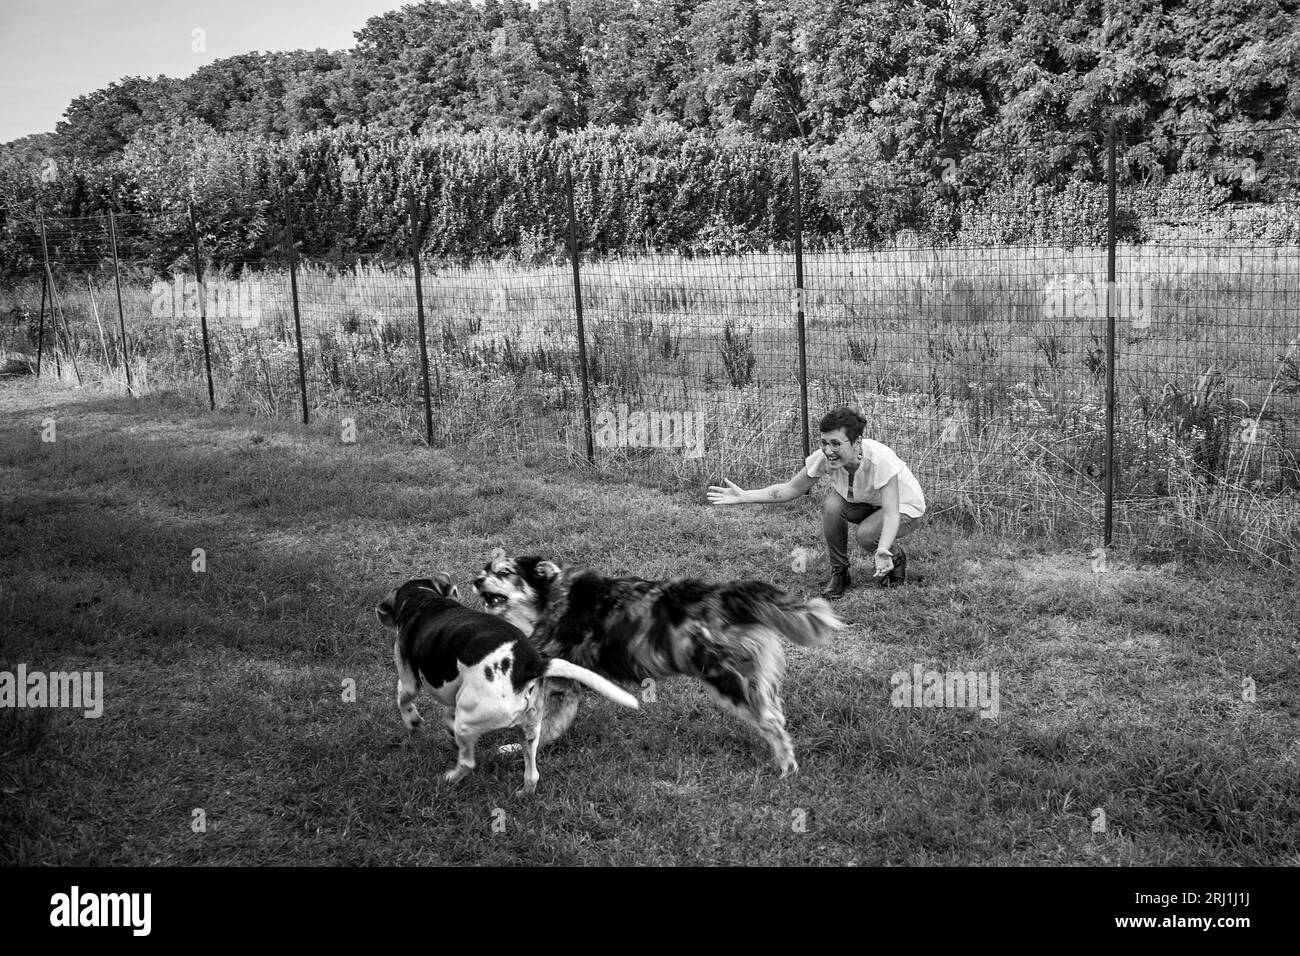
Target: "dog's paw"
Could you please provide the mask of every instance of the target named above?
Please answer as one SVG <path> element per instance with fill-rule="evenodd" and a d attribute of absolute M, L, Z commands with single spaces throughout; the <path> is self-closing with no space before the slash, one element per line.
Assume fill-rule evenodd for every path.
<path fill-rule="evenodd" d="M 536 788 L 536 781 L 527 782 L 519 789 L 515 793 L 515 797 L 517 798 L 530 796 L 535 794 Z"/>
<path fill-rule="evenodd" d="M 470 774 L 473 768 L 467 767 L 463 765 L 458 765 L 443 775 L 444 781 L 450 784 L 455 784 Z"/>
<path fill-rule="evenodd" d="M 799 766 L 797 762 L 792 758 L 786 763 L 780 765 L 781 777 L 785 778 L 798 772 Z"/>

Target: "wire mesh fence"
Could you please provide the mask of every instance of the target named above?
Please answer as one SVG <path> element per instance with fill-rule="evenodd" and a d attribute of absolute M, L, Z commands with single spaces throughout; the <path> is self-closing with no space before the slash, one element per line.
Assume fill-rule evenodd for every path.
<path fill-rule="evenodd" d="M 1197 209 L 1195 204 L 1149 203 L 1114 242 L 1117 286 L 1128 297 L 1117 326 L 1115 407 L 1117 510 L 1128 529 L 1154 531 L 1190 527 L 1233 550 L 1240 541 L 1257 553 L 1274 557 L 1292 552 L 1297 531 L 1300 440 L 1300 379 L 1295 372 L 1300 350 L 1300 181 L 1296 165 L 1300 128 L 1285 127 L 1185 136 L 1184 155 L 1200 153 L 1205 164 L 1217 166 L 1220 180 L 1242 186 L 1249 201 L 1220 203 L 1216 210 Z M 1140 192 L 1144 185 L 1128 169 L 1116 176 L 1119 192 Z"/>
<path fill-rule="evenodd" d="M 71 381 L 104 380 L 138 392 L 169 389 L 218 407 L 334 423 L 345 437 L 383 431 L 496 454 L 583 461 L 657 480 L 755 482 L 787 477 L 798 471 L 823 412 L 846 403 L 867 416 L 869 436 L 892 446 L 919 477 L 936 513 L 1002 531 L 1077 530 L 1105 537 L 1112 508 L 1116 532 L 1152 540 L 1195 532 L 1281 561 L 1295 550 L 1300 515 L 1300 219 L 1295 176 L 1296 130 L 1281 128 L 1219 137 L 1200 145 L 1255 202 L 1172 202 L 1143 177 L 1141 156 L 1161 150 L 1161 142 L 1115 142 L 1122 161 L 1088 186 L 1048 187 L 1028 179 L 1024 155 L 983 166 L 982 201 L 960 202 L 960 160 L 944 159 L 936 175 L 953 185 L 951 202 L 925 205 L 935 183 L 898 184 L 845 176 L 815 183 L 819 201 L 845 215 L 892 215 L 888 239 L 852 245 L 801 233 L 798 192 L 790 196 L 788 242 L 732 255 L 570 249 L 568 258 L 480 262 L 418 260 L 407 260 L 300 261 L 290 254 L 293 210 L 275 202 L 255 241 L 224 242 L 238 224 L 204 219 L 203 212 L 64 219 L 8 217 L 9 262 L 3 330 L 9 364 Z M 603 188 L 596 171 L 587 171 L 571 193 Z M 407 239 L 420 235 L 420 216 L 412 197 Z"/>

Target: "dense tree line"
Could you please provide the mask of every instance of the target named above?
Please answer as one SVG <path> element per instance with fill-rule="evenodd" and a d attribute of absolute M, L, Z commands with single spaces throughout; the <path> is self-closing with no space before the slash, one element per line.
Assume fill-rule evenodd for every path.
<path fill-rule="evenodd" d="M 1295 149 L 1295 138 L 1251 136 L 1251 129 L 1294 122 L 1300 110 L 1298 0 L 544 0 L 532 6 L 519 0 L 417 3 L 368 20 L 354 50 L 246 54 L 213 62 L 184 79 L 129 77 L 72 102 L 57 130 L 0 147 L 0 217 L 44 206 L 49 214 L 77 215 L 105 208 L 174 212 L 194 200 L 212 221 L 238 222 L 245 251 L 269 229 L 271 196 L 288 189 L 322 230 L 315 247 L 341 254 L 391 246 L 405 186 L 418 185 L 433 217 L 429 247 L 482 254 L 523 245 L 550 248 L 558 162 L 576 162 L 597 247 L 639 242 L 680 245 L 702 230 L 713 246 L 752 246 L 785 238 L 790 153 L 797 149 L 808 159 L 809 229 L 872 239 L 903 227 L 952 228 L 963 206 L 1010 176 L 1028 177 L 1030 187 L 1094 186 L 1102 179 L 1106 123 L 1115 121 L 1125 176 L 1153 184 L 1194 169 L 1222 196 L 1269 199 L 1256 177 L 1259 165 Z M 57 181 L 38 174 L 52 157 L 60 163 Z"/>
<path fill-rule="evenodd" d="M 1300 114 L 1300 41 L 1296 0 L 657 0 L 542 0 L 534 7 L 519 0 L 452 1 L 418 3 L 372 18 L 358 31 L 356 50 L 245 54 L 211 63 L 184 80 L 130 77 L 72 102 L 56 133 L 63 154 L 96 161 L 117 155 L 142 130 L 196 119 L 218 132 L 281 136 L 358 123 L 377 131 L 412 133 L 509 129 L 550 134 L 596 126 L 635 126 L 650 121 L 680 123 L 684 128 L 746 133 L 764 141 L 822 145 L 851 133 L 871 139 L 886 156 L 961 156 L 997 143 L 1023 143 L 1093 128 L 1114 114 L 1129 133 L 1158 140 L 1171 132 L 1289 120 Z"/>

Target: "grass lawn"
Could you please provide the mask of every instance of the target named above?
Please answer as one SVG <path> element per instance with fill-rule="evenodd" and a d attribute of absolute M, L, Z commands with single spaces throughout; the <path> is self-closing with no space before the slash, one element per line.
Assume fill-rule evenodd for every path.
<path fill-rule="evenodd" d="M 715 708 L 694 681 L 667 682 L 635 713 L 589 696 L 570 735 L 541 754 L 537 796 L 515 799 L 523 761 L 486 738 L 477 772 L 454 789 L 440 781 L 455 752 L 434 721 L 408 739 L 395 706 L 391 641 L 371 609 L 394 583 L 444 569 L 464 587 L 494 547 L 585 562 L 611 573 L 767 578 L 800 594 L 816 593 L 826 572 L 823 556 L 793 571 L 791 550 L 822 547 L 812 499 L 789 506 L 710 509 L 703 490 L 672 494 L 603 477 L 487 456 L 458 456 L 376 438 L 345 444 L 325 429 L 209 412 L 160 396 L 136 401 L 27 380 L 0 384 L 3 547 L 0 552 L 0 671 L 103 671 L 105 706 L 98 720 L 69 709 L 0 709 L 0 864 L 1300 864 L 1300 589 L 1295 574 L 1163 559 L 1118 547 L 1096 574 L 1085 543 L 975 537 L 938 525 L 918 533 L 909 551 L 925 582 L 892 592 L 859 587 L 837 605 L 850 626 L 827 650 L 787 646 L 786 712 L 802 770 L 782 781 L 755 733 Z M 891 674 L 922 669 L 997 672 L 1000 716 L 988 720 L 965 708 L 892 708 Z M 205 550 L 206 572 L 193 571 L 194 548 Z M 55 420 L 55 442 L 40 440 L 45 420 Z"/>

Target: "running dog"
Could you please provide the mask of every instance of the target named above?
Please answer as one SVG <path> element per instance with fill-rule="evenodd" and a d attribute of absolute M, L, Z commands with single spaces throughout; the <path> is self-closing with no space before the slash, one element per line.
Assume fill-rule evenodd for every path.
<path fill-rule="evenodd" d="M 636 698 L 599 675 L 564 660 L 544 660 L 520 630 L 500 618 L 466 607 L 454 600 L 460 594 L 448 575 L 439 573 L 431 579 L 413 579 L 393 591 L 374 609 L 381 624 L 395 631 L 394 657 L 398 673 L 397 700 L 404 724 L 412 731 L 423 722 L 414 701 L 425 683 L 436 700 L 445 706 L 444 722 L 459 747 L 458 763 L 443 778 L 455 784 L 475 769 L 475 743 L 486 731 L 511 727 L 521 728 L 525 761 L 524 785 L 515 795 L 534 793 L 539 778 L 536 757 L 544 711 L 540 684 L 548 677 L 580 682 L 623 706 L 638 709 Z"/>
<path fill-rule="evenodd" d="M 826 644 L 833 632 L 845 627 L 822 598 L 801 602 L 766 582 L 751 580 L 715 585 L 696 580 L 650 581 L 634 578 L 608 578 L 587 569 L 560 566 L 538 557 L 494 558 L 473 582 L 488 611 L 524 630 L 543 655 L 567 660 L 617 680 L 638 682 L 680 675 L 697 677 L 718 706 L 753 726 L 769 744 L 783 776 L 799 769 L 786 728 L 780 688 L 785 666 L 781 636 L 806 647 Z M 575 718 L 580 690 L 569 681 L 546 680 L 546 714 L 541 743 L 546 744 L 561 735 Z"/>

